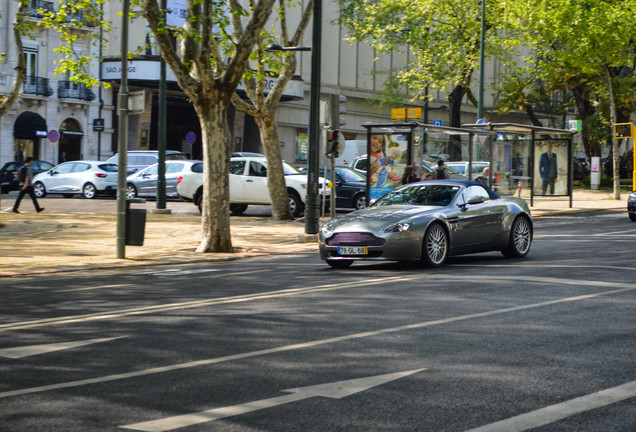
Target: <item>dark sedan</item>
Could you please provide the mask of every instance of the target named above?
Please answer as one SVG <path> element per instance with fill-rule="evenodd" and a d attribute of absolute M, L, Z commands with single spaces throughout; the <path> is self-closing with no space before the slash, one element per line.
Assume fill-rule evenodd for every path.
<path fill-rule="evenodd" d="M 336 203 L 336 208 L 351 208 L 357 210 L 362 209 L 366 207 L 366 176 L 363 174 L 349 167 L 335 167 L 336 177 L 335 181 Z M 322 168 L 319 171 L 319 176 L 332 180 L 331 175 L 331 170 L 327 170 L 327 176 Z M 299 170 L 304 174 L 308 171 L 305 167 Z"/>
<path fill-rule="evenodd" d="M 0 185 L 2 193 L 5 194 L 13 190 L 18 190 L 20 187 L 16 175 L 18 169 L 26 163 L 23 161 L 13 161 L 5 163 L 3 167 L 0 170 Z M 34 176 L 39 173 L 47 171 L 54 167 L 54 165 L 48 162 L 40 160 L 34 160 L 32 166 Z"/>
<path fill-rule="evenodd" d="M 491 251 L 500 251 L 504 256 L 514 258 L 525 257 L 530 250 L 533 228 L 529 207 L 523 199 L 515 197 L 501 197 L 481 182 L 454 180 L 435 180 L 404 185 L 389 192 L 367 208 L 330 219 L 320 228 L 319 243 L 321 258 L 332 267 L 345 268 L 358 260 L 393 261 L 421 261 L 424 265 L 433 267 L 443 265 L 448 256 Z"/>

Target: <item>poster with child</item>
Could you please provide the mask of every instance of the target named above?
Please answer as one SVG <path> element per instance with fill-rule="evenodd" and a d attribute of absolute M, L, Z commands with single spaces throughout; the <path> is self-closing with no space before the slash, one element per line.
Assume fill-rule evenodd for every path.
<path fill-rule="evenodd" d="M 406 165 L 406 157 L 408 150 L 408 145 L 407 136 L 398 134 L 372 134 L 370 138 L 369 168 L 368 173 L 370 177 L 370 199 L 376 199 L 380 197 L 401 184 L 401 178 Z"/>

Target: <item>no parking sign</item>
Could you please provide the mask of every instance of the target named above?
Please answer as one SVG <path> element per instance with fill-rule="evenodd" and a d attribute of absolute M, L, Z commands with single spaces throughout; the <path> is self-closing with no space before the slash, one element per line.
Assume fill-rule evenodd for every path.
<path fill-rule="evenodd" d="M 189 144 L 193 144 L 196 140 L 196 136 L 194 132 L 188 132 L 186 135 L 186 140 Z"/>
<path fill-rule="evenodd" d="M 56 130 L 51 130 L 50 132 L 49 130 L 48 137 L 49 141 L 53 142 L 57 142 L 59 138 L 59 132 Z"/>

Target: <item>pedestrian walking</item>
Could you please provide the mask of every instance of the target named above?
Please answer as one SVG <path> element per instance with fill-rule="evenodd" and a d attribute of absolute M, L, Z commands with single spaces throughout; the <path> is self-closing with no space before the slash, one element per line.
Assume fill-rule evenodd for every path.
<path fill-rule="evenodd" d="M 17 171 L 19 176 L 21 170 L 25 170 L 24 174 L 21 175 L 19 179 L 21 186 L 19 193 L 12 210 L 15 213 L 20 213 L 18 209 L 21 201 L 25 194 L 29 194 L 33 202 L 35 208 L 38 213 L 44 210 L 44 208 L 39 206 L 34 192 L 34 188 L 32 184 L 33 174 L 32 166 L 33 162 L 33 157 L 26 157 L 26 165 L 22 167 Z"/>

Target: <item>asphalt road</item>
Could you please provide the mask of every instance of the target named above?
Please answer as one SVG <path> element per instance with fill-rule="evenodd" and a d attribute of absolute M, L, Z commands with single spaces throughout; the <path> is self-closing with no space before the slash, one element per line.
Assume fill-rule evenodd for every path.
<path fill-rule="evenodd" d="M 525 260 L 506 260 L 496 253 L 453 258 L 440 269 L 422 269 L 415 265 L 357 264 L 346 270 L 332 270 L 314 254 L 286 255 L 211 264 L 9 278 L 0 278 L 0 431 L 106 431 L 131 430 L 228 431 L 522 431 L 633 432 L 636 428 L 636 268 L 633 263 L 636 227 L 623 213 L 602 215 L 537 219 L 533 248 Z"/>

